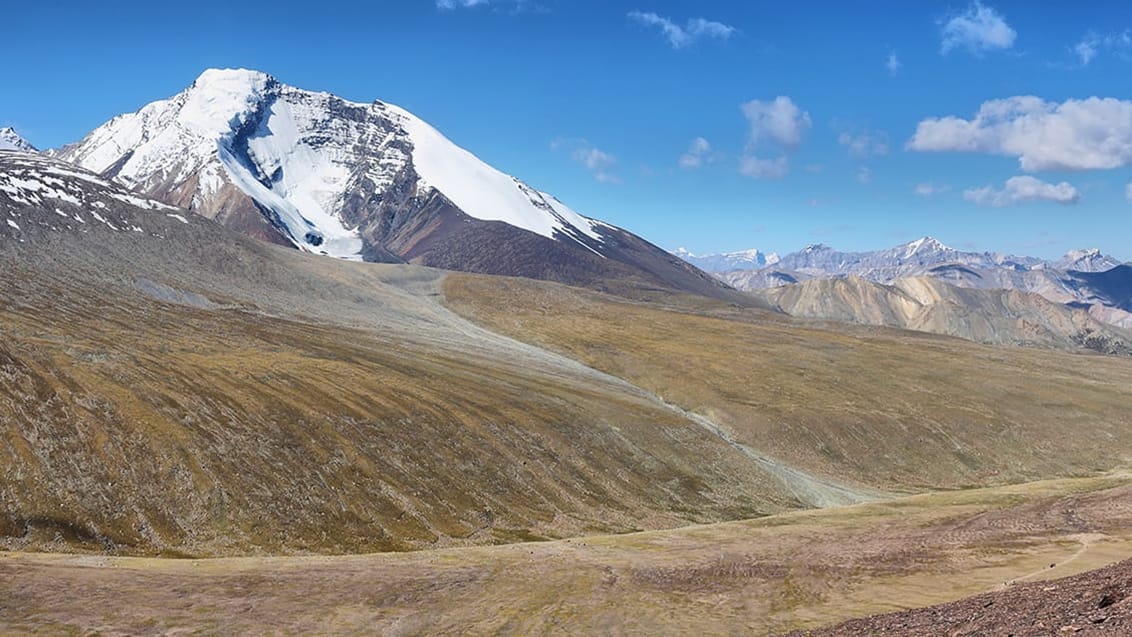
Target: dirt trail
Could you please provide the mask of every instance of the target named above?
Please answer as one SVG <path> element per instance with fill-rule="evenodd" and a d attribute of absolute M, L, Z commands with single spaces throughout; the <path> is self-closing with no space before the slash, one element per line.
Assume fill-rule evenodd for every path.
<path fill-rule="evenodd" d="M 1080 545 L 1079 549 L 1069 557 L 1059 562 L 1052 563 L 1048 568 L 1044 567 L 1014 578 L 1011 582 L 1000 585 L 996 590 L 1000 590 L 1008 587 L 1013 584 L 1024 582 L 1038 577 L 1042 575 L 1049 575 L 1055 571 L 1057 567 L 1063 567 L 1071 563 L 1084 556 L 1096 542 L 1107 538 L 1105 534 L 1091 533 L 1087 533 L 1070 536 L 1067 539 L 1078 541 Z"/>

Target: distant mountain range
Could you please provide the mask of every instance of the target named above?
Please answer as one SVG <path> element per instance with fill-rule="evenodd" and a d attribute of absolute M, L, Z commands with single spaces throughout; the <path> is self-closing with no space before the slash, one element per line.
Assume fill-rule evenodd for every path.
<path fill-rule="evenodd" d="M 775 287 L 755 292 L 792 316 L 902 328 L 948 335 L 984 343 L 1069 349 L 1081 347 L 1107 354 L 1132 355 L 1132 332 L 1102 322 L 1099 318 L 1077 308 L 1051 301 L 1037 294 L 1008 289 L 975 289 L 959 287 L 931 277 L 907 277 L 883 284 L 853 276 L 830 278 L 813 278 L 797 284 Z"/>
<path fill-rule="evenodd" d="M 960 287 L 984 290 L 1013 290 L 1038 294 L 1053 302 L 1088 311 L 1102 322 L 1132 328 L 1132 268 L 1122 265 L 1118 260 L 1095 249 L 1071 251 L 1058 261 L 989 252 L 970 252 L 954 249 L 931 237 L 924 237 L 889 249 L 863 252 L 842 252 L 823 244 L 815 244 L 762 265 L 729 267 L 732 262 L 699 256 L 701 265 L 729 284 L 746 292 L 799 284 L 812 279 L 856 277 L 875 283 L 889 285 L 906 278 L 929 277 Z"/>
<path fill-rule="evenodd" d="M 755 249 L 732 252 L 697 255 L 680 246 L 671 253 L 707 272 L 725 272 L 735 270 L 755 269 L 779 263 L 779 255 L 775 253 L 765 253 Z"/>
<path fill-rule="evenodd" d="M 1048 261 L 1034 257 L 1010 255 L 991 252 L 967 252 L 948 247 L 933 237 L 928 236 L 888 249 L 860 252 L 842 252 L 823 244 L 812 244 L 799 251 L 781 257 L 776 253 L 765 253 L 756 249 L 725 253 L 696 255 L 681 247 L 671 252 L 708 272 L 725 273 L 740 270 L 765 270 L 772 272 L 799 274 L 811 277 L 854 275 L 881 282 L 923 273 L 925 268 L 946 264 L 957 264 L 985 268 L 1004 268 L 1017 270 L 1050 269 L 1096 272 L 1111 269 L 1122 262 L 1095 249 L 1073 250 L 1057 261 Z M 775 278 L 761 288 L 779 284 L 782 278 Z"/>

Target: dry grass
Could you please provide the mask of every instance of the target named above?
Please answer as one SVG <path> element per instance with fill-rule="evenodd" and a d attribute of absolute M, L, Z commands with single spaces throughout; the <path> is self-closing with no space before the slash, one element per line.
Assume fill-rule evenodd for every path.
<path fill-rule="evenodd" d="M 13 554 L 0 554 L 0 632 L 41 631 L 113 634 L 191 633 L 372 634 L 768 634 L 832 623 L 850 617 L 955 599 L 999 587 L 1022 576 L 1060 577 L 1132 555 L 1132 489 L 1125 474 L 915 497 L 842 509 L 790 513 L 756 520 L 618 536 L 602 536 L 543 543 L 363 556 L 182 560 Z"/>
<path fill-rule="evenodd" d="M 922 490 L 1011 483 L 1056 476 L 1084 475 L 1122 465 L 1132 459 L 1132 360 L 1030 349 L 978 345 L 960 340 L 878 328 L 830 327 L 707 302 L 675 299 L 666 305 L 634 303 L 578 289 L 518 279 L 504 281 L 460 274 L 445 281 L 449 307 L 490 329 L 557 351 L 659 394 L 666 400 L 707 416 L 731 430 L 740 442 L 815 472 L 893 490 Z"/>
<path fill-rule="evenodd" d="M 617 382 L 551 356 L 498 342 L 439 307 L 426 293 L 414 300 L 373 275 L 401 276 L 402 270 L 297 258 L 288 273 L 315 271 L 304 284 L 313 290 L 337 285 L 337 303 L 317 319 L 265 315 L 252 303 L 272 302 L 270 287 L 258 298 L 236 289 L 226 307 L 202 308 L 156 302 L 129 288 L 115 287 L 111 276 L 70 271 L 58 278 L 12 268 L 0 287 L 0 534 L 0 546 L 18 550 L 79 550 L 125 554 L 210 555 L 366 552 L 535 540 L 601 532 L 620 532 L 757 516 L 789 508 L 793 501 L 773 480 L 726 444 Z M 367 317 L 372 324 L 350 328 L 332 317 L 337 308 Z"/>

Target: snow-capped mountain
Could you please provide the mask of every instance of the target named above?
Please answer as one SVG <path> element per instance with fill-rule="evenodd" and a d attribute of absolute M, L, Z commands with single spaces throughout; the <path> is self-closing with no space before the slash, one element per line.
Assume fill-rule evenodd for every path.
<path fill-rule="evenodd" d="M 1057 269 L 1069 271 L 1088 272 L 1103 272 L 1121 265 L 1120 261 L 1108 255 L 1101 253 L 1099 249 L 1091 248 L 1092 249 L 1071 250 L 1060 260 L 1053 264 Z"/>
<path fill-rule="evenodd" d="M 289 86 L 264 73 L 246 70 L 207 70 L 183 92 L 108 121 L 81 141 L 52 153 L 144 194 L 186 208 L 250 235 L 313 252 L 354 260 L 411 262 L 451 269 L 555 279 L 576 284 L 596 284 L 607 279 L 632 277 L 677 288 L 720 291 L 727 288 L 630 233 L 576 213 L 554 197 L 486 164 L 404 109 L 380 101 L 361 103 Z"/>
<path fill-rule="evenodd" d="M 959 251 L 944 244 L 932 237 L 928 236 L 889 249 L 864 252 L 842 252 L 821 244 L 810 245 L 798 252 L 785 255 L 774 267 L 778 270 L 788 270 L 815 277 L 853 275 L 882 283 L 904 277 L 922 274 L 925 268 L 943 264 L 951 264 L 980 267 L 1031 268 L 1042 264 L 1041 259 L 1005 255 L 987 252 L 983 253 Z"/>
<path fill-rule="evenodd" d="M 1094 249 L 1072 251 L 1056 262 L 1030 257 L 987 252 L 965 252 L 948 247 L 932 237 L 923 238 L 888 249 L 868 252 L 842 252 L 821 244 L 808 246 L 800 251 L 783 256 L 778 263 L 754 269 L 732 271 L 716 275 L 736 288 L 751 291 L 796 284 L 812 279 L 855 277 L 886 285 L 911 277 L 932 277 L 960 287 L 987 290 L 1014 290 L 1038 294 L 1053 302 L 1088 309 L 1100 320 L 1124 327 L 1132 326 L 1132 268 L 1120 267 L 1117 260 Z M 1108 277 L 1086 276 L 1108 272 Z"/>
<path fill-rule="evenodd" d="M 34 153 L 39 152 L 35 147 L 21 136 L 11 127 L 0 128 L 0 150 L 6 150 L 27 152 Z"/>
<path fill-rule="evenodd" d="M 671 252 L 685 261 L 707 272 L 724 272 L 734 270 L 754 269 L 778 263 L 780 257 L 775 253 L 765 253 L 755 249 L 722 253 L 714 253 L 698 255 L 691 252 L 681 246 Z"/>

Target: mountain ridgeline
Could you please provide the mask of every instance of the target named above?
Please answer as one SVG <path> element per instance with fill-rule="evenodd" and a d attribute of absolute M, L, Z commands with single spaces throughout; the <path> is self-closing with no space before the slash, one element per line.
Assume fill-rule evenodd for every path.
<path fill-rule="evenodd" d="M 628 231 L 578 214 L 554 197 L 491 167 L 406 110 L 383 102 L 361 103 L 285 85 L 267 74 L 244 70 L 208 70 L 183 92 L 108 121 L 78 142 L 51 153 L 58 158 L 82 166 L 150 198 L 188 209 L 250 236 L 312 252 L 352 260 L 411 263 L 464 271 L 540 278 L 603 289 L 670 289 L 721 297 L 747 304 L 752 300 Z"/>
<path fill-rule="evenodd" d="M 953 286 L 990 292 L 1005 290 L 1035 294 L 1050 302 L 1086 312 L 1099 322 L 1122 328 L 1132 328 L 1132 268 L 1095 249 L 1073 250 L 1057 261 L 989 252 L 968 252 L 952 248 L 931 237 L 925 237 L 890 249 L 865 252 L 842 252 L 826 245 L 816 244 L 773 260 L 743 263 L 727 257 L 759 252 L 752 251 L 695 257 L 691 262 L 705 268 L 730 285 L 765 298 L 799 299 L 811 296 L 819 289 L 829 292 L 855 287 L 867 297 L 876 299 L 888 295 L 877 287 L 866 293 L 859 282 L 846 286 L 814 284 L 796 293 L 773 290 L 779 287 L 799 286 L 811 280 L 854 277 L 882 286 L 901 286 L 901 279 L 931 278 Z M 808 303 L 804 315 L 845 320 L 847 307 L 835 309 L 837 294 L 824 304 Z M 853 312 L 853 321 L 872 323 L 880 308 Z M 955 302 L 988 296 L 946 293 Z M 978 303 L 969 310 L 975 313 L 985 311 L 987 304 Z M 790 313 L 793 303 L 788 303 L 780 308 Z M 819 307 L 830 309 L 829 315 L 820 315 Z M 1049 308 L 1033 308 L 1044 313 Z M 923 287 L 915 282 L 906 286 Z M 687 256 L 679 250 L 672 253 Z M 1028 341 L 1027 336 L 1015 340 Z"/>

